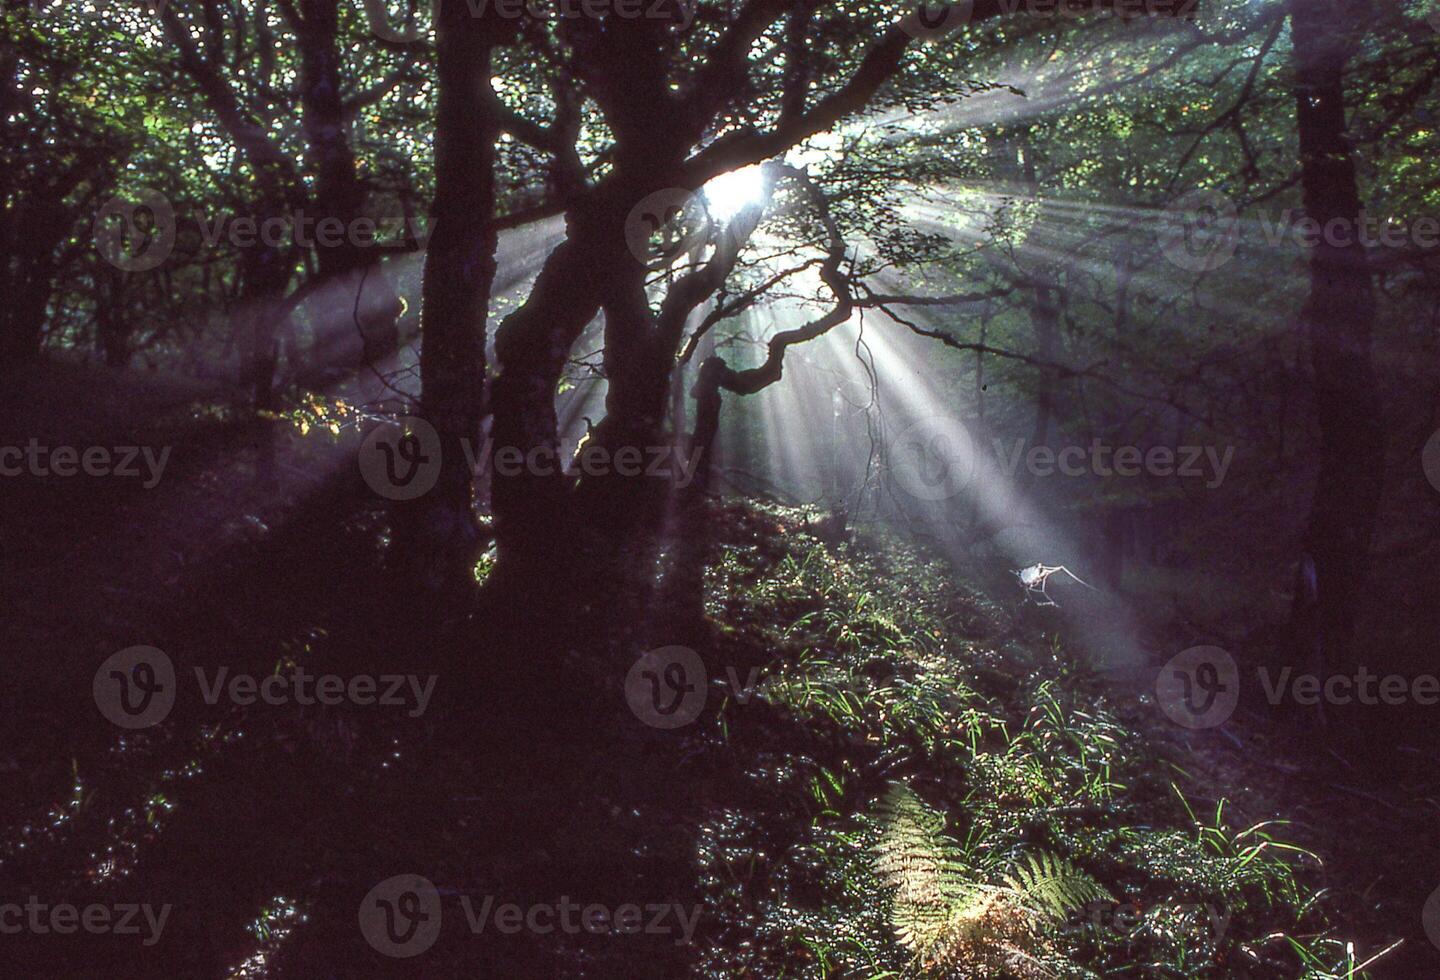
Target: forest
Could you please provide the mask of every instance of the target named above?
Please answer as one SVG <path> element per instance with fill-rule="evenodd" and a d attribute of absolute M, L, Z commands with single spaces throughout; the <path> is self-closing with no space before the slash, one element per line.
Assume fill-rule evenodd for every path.
<path fill-rule="evenodd" d="M 0 974 L 22 978 L 618 978 L 1015 978 L 1428 978 L 1440 969 L 1440 0 L 3 0 L 0 35 Z"/>

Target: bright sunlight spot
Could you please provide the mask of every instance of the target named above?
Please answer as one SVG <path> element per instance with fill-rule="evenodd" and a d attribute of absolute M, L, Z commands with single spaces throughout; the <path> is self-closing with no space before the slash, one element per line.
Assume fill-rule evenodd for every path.
<path fill-rule="evenodd" d="M 713 220 L 725 224 L 746 207 L 761 200 L 763 193 L 763 181 L 760 165 L 751 165 L 716 177 L 705 184 L 703 190 L 707 205 Z"/>

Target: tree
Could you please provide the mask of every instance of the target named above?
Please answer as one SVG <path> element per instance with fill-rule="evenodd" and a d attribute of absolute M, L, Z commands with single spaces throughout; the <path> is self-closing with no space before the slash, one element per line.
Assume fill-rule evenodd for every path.
<path fill-rule="evenodd" d="M 435 160 L 436 193 L 425 265 L 422 301 L 421 412 L 440 437 L 441 466 L 436 488 L 406 515 L 406 544 L 428 580 L 442 585 L 468 579 L 480 536 L 475 522 L 470 459 L 479 440 L 485 404 L 487 310 L 496 270 L 496 143 L 501 131 L 488 92 L 495 48 L 509 33 L 503 20 L 495 15 L 472 16 L 462 4 L 441 5 L 435 27 L 438 97 Z"/>
<path fill-rule="evenodd" d="M 911 90 L 926 61 L 913 55 L 924 27 L 915 13 L 888 25 L 886 7 L 866 7 L 858 19 L 828 8 L 751 0 L 729 15 L 706 7 L 689 32 L 649 19 L 604 18 L 565 20 L 553 30 L 532 29 L 525 37 L 537 54 L 524 60 L 547 74 L 536 80 L 539 91 L 568 86 L 595 103 L 595 123 L 610 139 L 599 156 L 585 161 L 578 131 L 535 123 L 519 108 L 506 108 L 500 123 L 512 136 L 550 154 L 566 181 L 539 214 L 562 210 L 567 219 L 567 239 L 548 256 L 525 303 L 501 323 L 495 340 L 499 367 L 491 400 L 495 449 L 558 451 L 554 396 L 570 351 L 595 316 L 603 316 L 607 411 L 589 438 L 601 448 L 662 444 L 671 378 L 688 319 L 725 284 L 723 249 L 712 245 L 712 266 L 669 278 L 663 299 L 652 300 L 645 268 L 626 248 L 626 221 L 637 204 L 667 187 L 694 192 L 719 174 L 777 159 L 801 142 L 877 104 L 922 97 Z M 606 480 L 582 478 L 576 488 L 557 473 L 495 473 L 493 503 L 502 557 L 547 565 L 567 536 L 572 489 L 584 500 Z M 840 238 L 822 219 L 817 245 L 827 255 L 819 267 L 836 305 L 799 333 L 772 342 L 765 364 L 733 376 L 715 367 L 701 375 L 734 391 L 756 391 L 780 378 L 786 348 L 813 338 L 846 321 L 856 302 L 835 247 Z M 971 25 L 1006 12 L 999 0 L 978 0 L 967 8 Z M 879 35 L 860 57 L 835 56 L 832 52 Z M 610 507 L 603 512 L 624 528 L 633 509 Z M 696 417 L 707 417 L 715 399 L 703 393 Z M 754 57 L 755 45 L 770 48 L 770 57 Z"/>
<path fill-rule="evenodd" d="M 174 4 L 163 5 L 158 12 L 176 64 L 185 73 L 243 159 L 248 172 L 241 198 L 257 225 L 288 223 L 308 210 L 312 218 L 340 223 L 345 233 L 337 237 L 316 234 L 312 241 L 276 241 L 259 234 L 239 247 L 239 274 L 243 284 L 237 329 L 244 346 L 242 380 L 252 391 L 256 410 L 269 411 L 276 407 L 273 387 L 281 329 L 300 297 L 284 298 L 303 249 L 313 248 L 319 261 L 318 280 L 359 290 L 361 269 L 378 260 L 381 251 L 356 238 L 356 229 L 368 188 L 359 176 L 349 130 L 354 115 L 386 96 L 411 74 L 412 56 L 402 55 L 397 66 L 366 87 L 359 69 L 346 74 L 339 53 L 339 0 L 301 0 L 279 4 L 284 23 L 294 32 L 298 64 L 292 65 L 275 52 L 286 50 L 275 37 L 278 24 L 268 7 L 226 10 L 210 3 L 193 12 Z M 381 289 L 378 303 L 390 322 L 365 340 L 367 355 L 394 347 L 393 323 L 400 306 L 382 276 L 376 277 Z M 295 149 L 282 135 L 297 108 L 302 122 L 304 169 L 297 163 Z M 293 67 L 299 79 L 294 89 L 286 82 Z M 251 35 L 257 48 L 252 62 L 249 49 Z M 346 306 L 343 293 L 335 306 Z M 306 171 L 314 176 L 312 192 Z"/>
<path fill-rule="evenodd" d="M 116 113 L 108 119 L 76 76 L 87 60 L 105 57 L 106 41 L 65 32 L 58 40 L 48 40 L 29 5 L 12 4 L 5 7 L 3 26 L 6 37 L 0 45 L 0 294 L 7 298 L 0 306 L 0 368 L 36 359 L 40 353 L 51 299 L 62 271 L 74 257 L 73 239 L 88 236 L 88 227 L 116 178 L 116 170 L 131 149 L 131 140 Z"/>
<path fill-rule="evenodd" d="M 1310 251 L 1310 293 L 1299 315 L 1309 338 L 1315 406 L 1321 434 L 1321 459 L 1304 546 L 1313 558 L 1318 619 L 1310 642 L 1319 647 L 1318 664 L 1334 669 L 1351 664 L 1350 649 L 1370 560 L 1370 549 L 1380 498 L 1385 462 L 1385 443 L 1375 378 L 1371 362 L 1371 337 L 1376 311 L 1369 258 L 1358 234 L 1364 213 L 1346 120 L 1345 67 L 1360 31 L 1366 4 L 1350 2 L 1333 6 L 1292 0 L 1290 15 L 1295 57 L 1295 102 L 1305 213 L 1323 229 L 1350 229 L 1348 234 L 1321 233 Z M 1293 628 L 1300 629 L 1310 615 L 1305 590 L 1297 589 Z"/>

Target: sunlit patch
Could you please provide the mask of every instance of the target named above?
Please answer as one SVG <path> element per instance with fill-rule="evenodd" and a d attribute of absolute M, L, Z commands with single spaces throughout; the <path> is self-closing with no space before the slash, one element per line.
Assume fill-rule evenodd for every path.
<path fill-rule="evenodd" d="M 246 927 L 259 943 L 259 948 L 228 974 L 228 980 L 257 980 L 268 975 L 268 965 L 284 943 L 293 933 L 297 926 L 307 921 L 307 916 L 294 900 L 281 896 L 276 896 L 262 909 L 257 917 Z"/>
<path fill-rule="evenodd" d="M 786 163 L 797 168 L 804 169 L 813 165 L 823 165 L 839 159 L 847 136 L 854 133 L 853 127 L 840 126 L 814 135 L 800 144 L 790 149 L 785 156 Z"/>
<path fill-rule="evenodd" d="M 473 576 L 477 584 L 484 584 L 493 572 L 498 560 L 498 551 L 492 547 L 479 557 L 473 568 Z"/>
<path fill-rule="evenodd" d="M 88 851 L 82 873 L 86 882 L 105 883 L 127 878 L 138 864 L 143 847 L 157 840 L 177 807 L 176 796 L 180 782 L 203 775 L 202 760 L 240 740 L 242 732 L 204 728 L 193 746 L 194 757 L 182 763 L 165 767 L 143 797 L 133 805 L 112 809 L 99 802 L 109 797 L 98 788 L 106 784 L 107 770 L 86 780 L 81 777 L 78 766 L 74 766 L 70 798 L 64 803 L 50 806 L 43 815 L 15 827 L 7 839 L 0 839 L 0 863 L 12 861 L 27 853 L 44 855 L 77 840 L 100 837 Z M 149 758 L 154 747 L 148 738 L 129 733 L 118 737 L 108 753 L 110 761 L 121 766 L 135 765 L 137 760 Z"/>
<path fill-rule="evenodd" d="M 762 201 L 764 197 L 764 182 L 760 165 L 751 165 L 717 176 L 704 185 L 703 192 L 710 215 L 717 222 L 726 223 L 746 208 Z"/>

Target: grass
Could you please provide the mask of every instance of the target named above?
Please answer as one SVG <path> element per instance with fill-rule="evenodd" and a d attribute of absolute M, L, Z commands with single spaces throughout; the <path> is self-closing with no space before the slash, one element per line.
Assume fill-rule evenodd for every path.
<path fill-rule="evenodd" d="M 1044 611 L 1021 607 L 1020 595 L 979 590 L 974 569 L 950 567 L 917 548 L 883 535 L 830 544 L 807 533 L 803 511 L 736 503 L 716 507 L 705 603 L 709 636 L 696 636 L 721 696 L 692 728 L 658 733 L 637 722 L 617 692 L 630 658 L 595 656 L 588 615 L 558 629 L 580 656 L 571 683 L 599 706 L 533 754 L 551 769 L 478 748 L 526 719 L 524 710 L 424 721 L 359 712 L 236 710 L 179 719 L 63 768 L 43 804 L 26 810 L 0 860 L 12 879 L 47 881 L 63 895 L 101 894 L 175 904 L 177 911 L 164 949 L 114 947 L 112 973 L 139 976 L 158 954 L 185 976 L 413 975 L 414 963 L 383 958 L 355 935 L 355 910 L 367 890 L 396 871 L 425 870 L 450 891 L 624 902 L 664 898 L 703 904 L 693 953 L 668 937 L 471 936 L 454 926 L 421 967 L 429 976 L 471 975 L 477 948 L 505 975 L 682 976 L 743 977 L 1365 977 L 1375 958 L 1356 957 L 1315 885 L 1317 857 L 1287 843 L 1284 824 L 1246 820 L 1203 788 L 1219 781 L 1194 758 L 1183 772 L 1150 728 L 1154 716 L 1090 678 Z M 441 637 L 471 655 L 474 635 L 508 651 L 481 620 L 447 633 L 426 608 L 408 619 L 365 570 L 376 527 L 366 520 L 320 527 L 320 539 L 346 546 L 347 587 L 335 588 L 328 562 L 289 590 L 296 603 L 265 616 L 237 653 L 227 626 L 237 588 L 213 587 L 213 619 L 223 630 L 222 655 L 259 673 L 301 662 L 316 669 L 391 663 L 404 644 L 407 670 L 442 661 Z M 913 796 L 936 845 L 935 873 L 910 885 L 883 856 L 896 817 L 883 804 L 900 787 Z M 1096 893 L 1052 889 L 1053 879 L 1093 882 Z M 296 555 L 317 551 L 309 531 L 293 540 Z M 319 618 L 309 596 L 332 595 L 330 614 Z M 82 946 L 29 952 L 85 956 Z M 488 580 L 494 561 L 486 557 L 475 577 Z"/>
<path fill-rule="evenodd" d="M 1285 841 L 1280 822 L 1240 826 L 1225 799 L 1200 809 L 1188 777 L 1163 754 L 1143 715 L 1076 666 L 1062 639 L 1039 636 L 1015 623 L 1005 603 L 965 587 L 958 571 L 893 538 L 867 536 L 857 543 L 826 544 L 806 534 L 804 513 L 777 507 L 735 508 L 707 581 L 709 615 L 732 657 L 767 661 L 754 699 L 726 704 L 719 727 L 745 764 L 750 792 L 705 825 L 700 856 L 708 913 L 724 924 L 706 963 L 711 974 L 790 977 L 1013 976 L 1259 977 L 1354 978 L 1369 976 L 1327 918 L 1326 895 L 1312 887 L 1319 858 Z M 942 822 L 958 868 L 978 886 L 997 888 L 1004 872 L 1043 852 L 1080 870 L 1113 897 L 1035 921 L 1036 935 L 1021 957 L 993 955 L 1019 935 L 993 922 L 950 951 L 906 947 L 895 930 L 896 892 L 875 869 L 875 849 L 886 831 L 882 795 L 896 783 L 908 787 Z"/>

